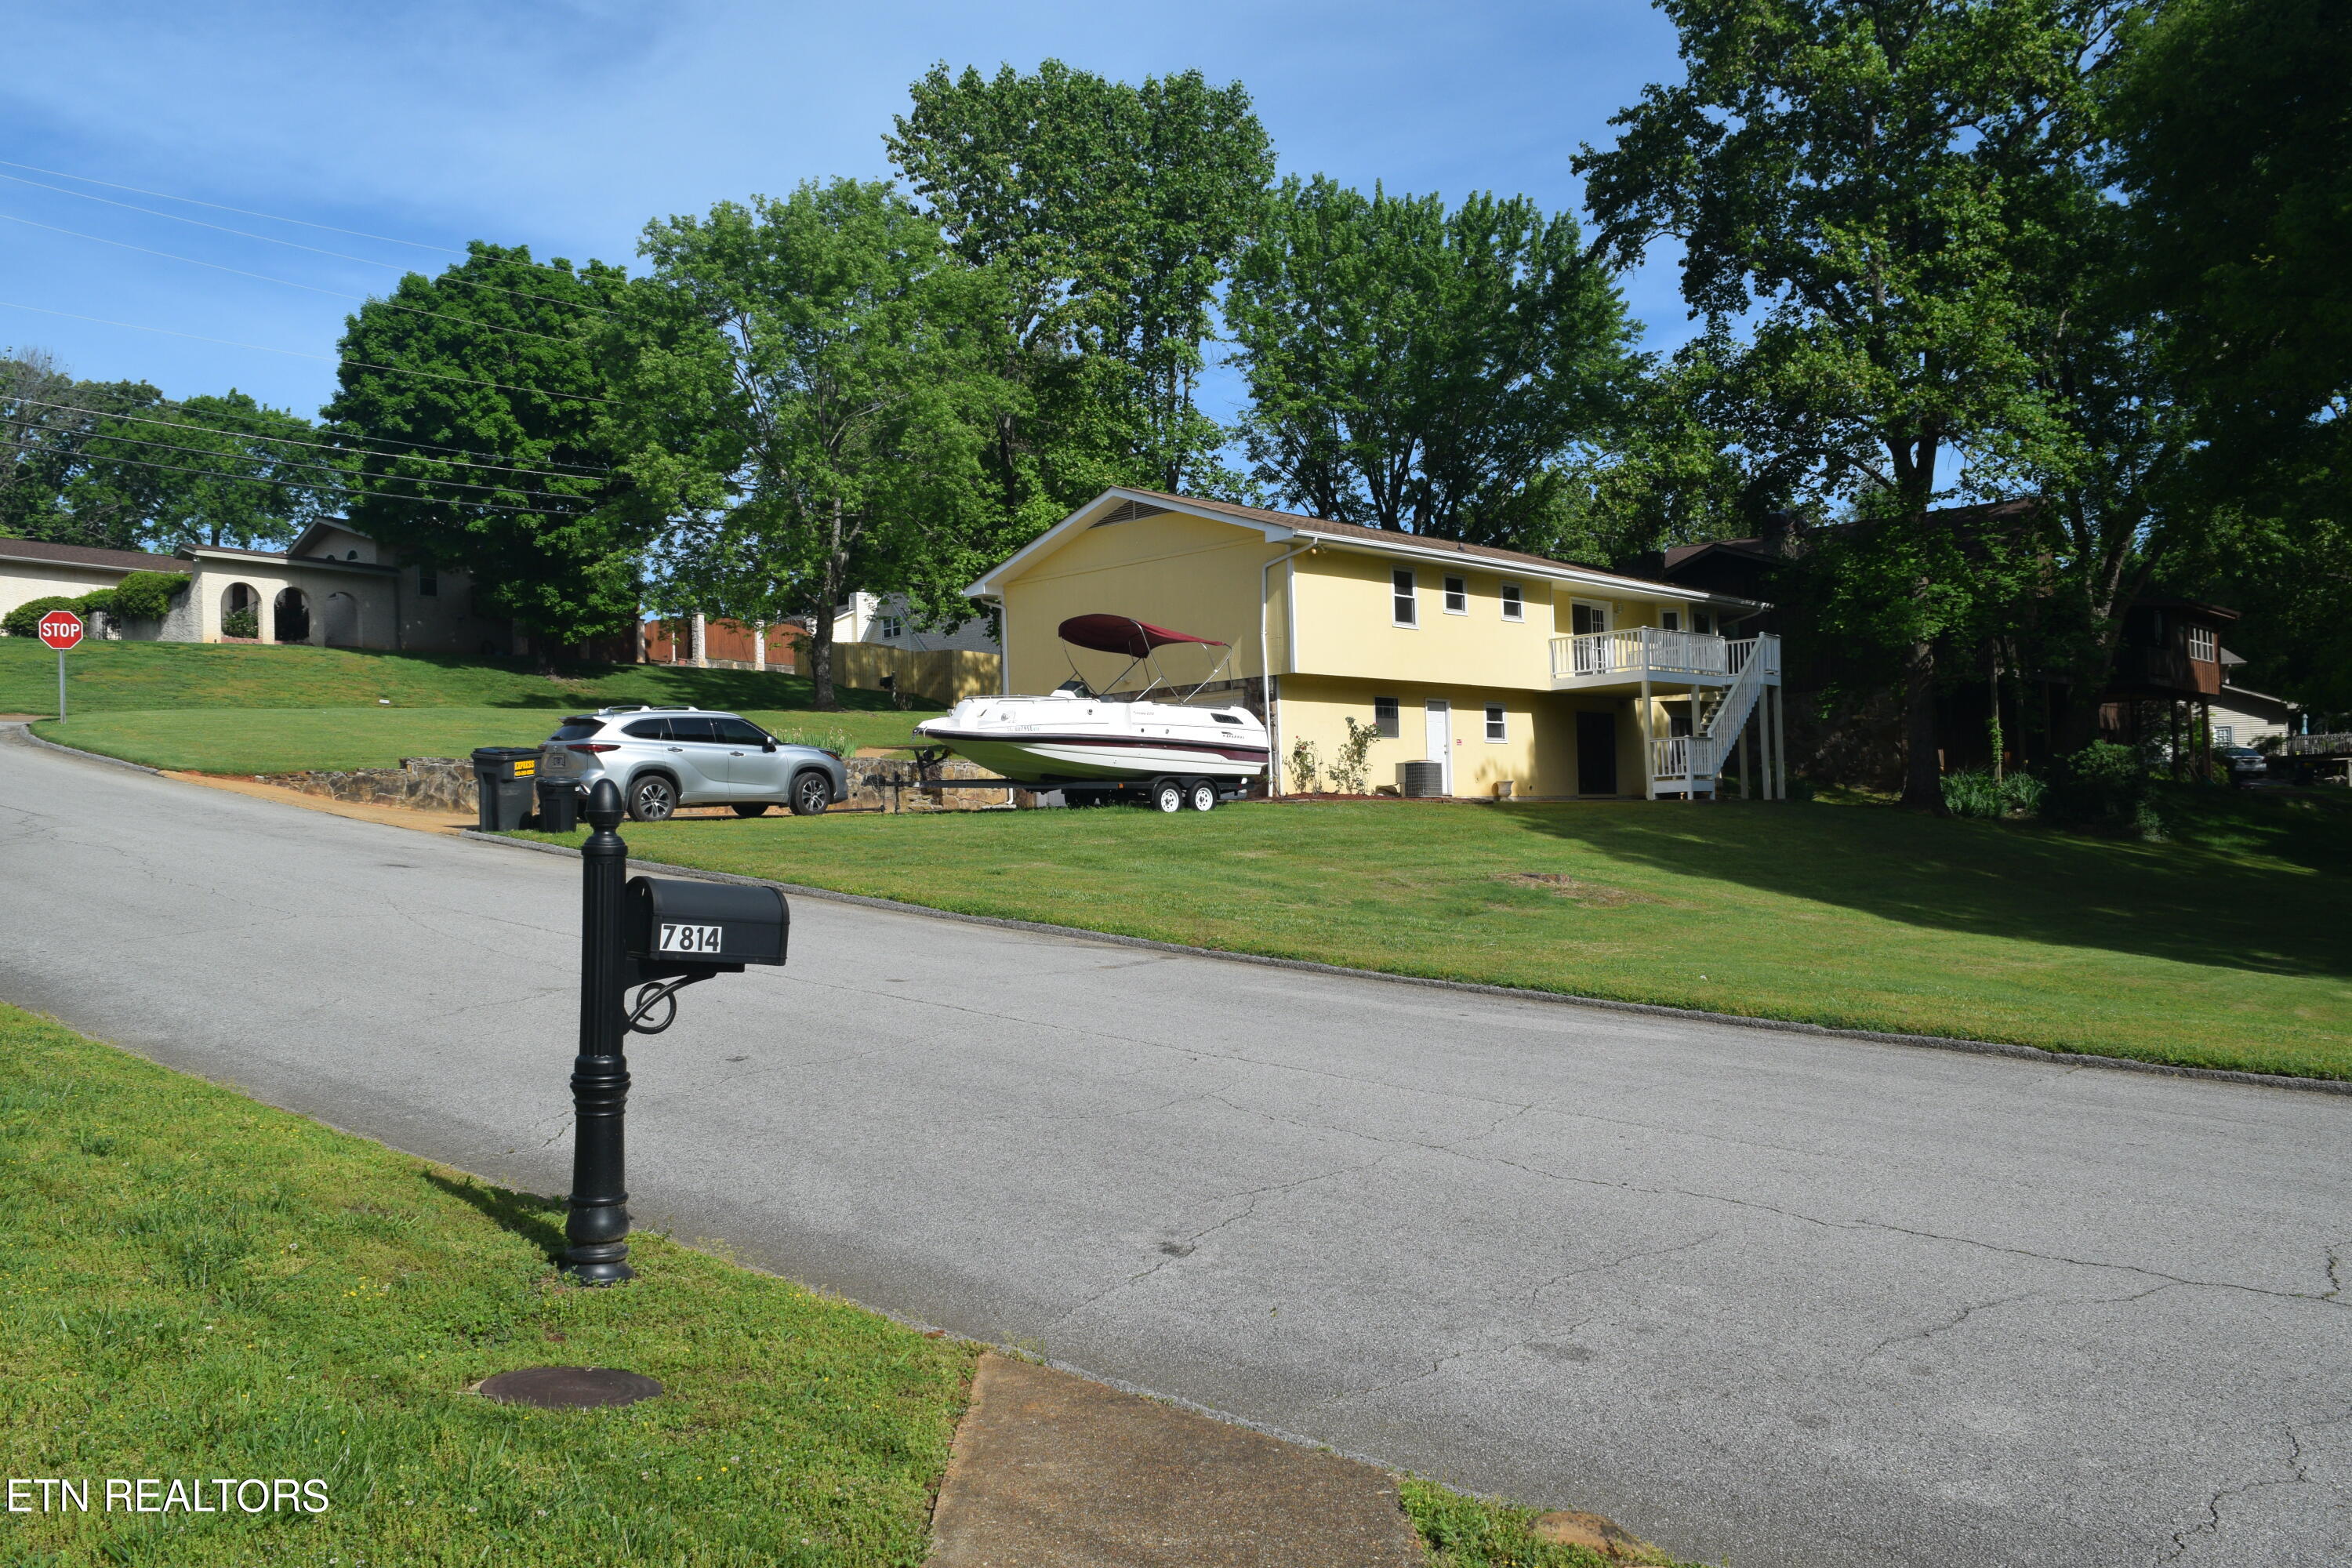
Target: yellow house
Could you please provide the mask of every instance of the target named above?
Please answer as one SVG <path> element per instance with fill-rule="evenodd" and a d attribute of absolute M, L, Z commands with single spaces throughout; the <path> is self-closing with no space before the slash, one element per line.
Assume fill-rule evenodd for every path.
<path fill-rule="evenodd" d="M 1352 721 L 1378 729 L 1367 757 L 1367 787 L 1415 784 L 1431 776 L 1404 763 L 1433 761 L 1439 794 L 1538 797 L 1700 796 L 1735 774 L 1740 793 L 1781 794 L 1779 639 L 1740 636 L 1739 625 L 1768 606 L 1520 553 L 1142 489 L 1108 489 L 971 585 L 966 594 L 1000 606 L 1006 692 L 1045 693 L 1077 673 L 1106 696 L 1139 691 L 1148 678 L 1106 655 L 1071 654 L 1055 632 L 1072 616 L 1106 612 L 1230 643 L 1231 661 L 1198 700 L 1248 706 L 1266 721 L 1276 759 L 1275 793 L 1308 788 L 1297 767 L 1303 742 L 1326 788 Z M 1213 660 L 1179 670 L 1182 650 L 1165 650 L 1160 668 L 1190 685 Z"/>

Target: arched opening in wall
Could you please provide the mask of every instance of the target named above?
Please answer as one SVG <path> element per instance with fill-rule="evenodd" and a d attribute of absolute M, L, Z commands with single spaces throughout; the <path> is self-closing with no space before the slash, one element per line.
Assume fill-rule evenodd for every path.
<path fill-rule="evenodd" d="M 221 634 L 224 637 L 244 640 L 257 639 L 259 635 L 259 595 L 249 584 L 239 582 L 230 584 L 223 592 L 221 602 Z"/>
<path fill-rule="evenodd" d="M 329 647 L 360 647 L 361 632 L 360 608 L 354 595 L 338 592 L 329 595 L 324 607 L 325 622 L 325 642 Z"/>
<path fill-rule="evenodd" d="M 278 593 L 275 602 L 274 634 L 276 640 L 281 643 L 306 643 L 310 637 L 311 617 L 308 597 L 299 588 L 289 587 Z"/>

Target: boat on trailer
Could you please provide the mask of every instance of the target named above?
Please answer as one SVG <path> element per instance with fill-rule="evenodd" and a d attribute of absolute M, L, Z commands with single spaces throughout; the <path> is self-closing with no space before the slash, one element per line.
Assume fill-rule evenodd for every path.
<path fill-rule="evenodd" d="M 1191 700 L 1222 673 L 1232 654 L 1229 644 L 1114 615 L 1096 614 L 1071 617 L 1056 628 L 1065 647 L 1126 655 L 1131 662 L 1107 684 L 1113 689 L 1140 664 L 1151 678 L 1133 697 L 1097 694 L 1072 662 L 1073 679 L 1044 696 L 993 696 L 965 699 L 948 714 L 916 725 L 916 734 L 1009 780 L 1034 789 L 1060 788 L 1073 805 L 1139 795 L 1161 810 L 1206 809 L 1265 773 L 1270 747 L 1260 718 L 1240 707 L 1195 707 Z M 1160 674 L 1156 655 L 1169 646 L 1223 650 L 1214 668 L 1181 697 Z M 1150 700 L 1165 685 L 1173 700 Z"/>

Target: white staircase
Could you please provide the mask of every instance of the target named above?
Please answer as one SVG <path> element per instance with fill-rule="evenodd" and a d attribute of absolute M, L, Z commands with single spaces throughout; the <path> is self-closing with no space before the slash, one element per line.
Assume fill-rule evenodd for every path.
<path fill-rule="evenodd" d="M 1729 668 L 1737 676 L 1728 686 L 1694 691 L 1694 734 L 1656 738 L 1651 742 L 1650 796 L 1676 793 L 1693 796 L 1714 794 L 1717 779 L 1745 725 L 1755 712 L 1765 685 L 1777 683 L 1780 673 L 1780 638 L 1769 635 L 1724 643 Z"/>

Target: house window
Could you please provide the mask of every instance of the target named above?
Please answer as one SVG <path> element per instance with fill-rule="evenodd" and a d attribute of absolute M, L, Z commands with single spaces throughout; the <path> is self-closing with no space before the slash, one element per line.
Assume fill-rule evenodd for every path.
<path fill-rule="evenodd" d="M 2234 744 L 2234 726 L 2226 724 L 2218 724 L 2211 727 L 2212 744 L 2221 747 L 2229 747 Z"/>
<path fill-rule="evenodd" d="M 1608 613 L 1607 606 L 1578 601 L 1571 604 L 1571 632 L 1579 636 L 1597 634 L 1608 630 Z"/>
<path fill-rule="evenodd" d="M 1667 632 L 1679 632 L 1682 628 L 1682 618 L 1681 612 L 1675 610 L 1664 610 L 1660 613 L 1660 627 Z"/>
<path fill-rule="evenodd" d="M 417 593 L 420 597 L 436 597 L 438 593 L 437 570 L 431 566 L 418 566 L 417 571 Z"/>
<path fill-rule="evenodd" d="M 903 635 L 903 619 L 897 616 L 881 616 L 877 620 L 877 637 L 886 641 L 898 638 Z"/>
<path fill-rule="evenodd" d="M 1695 608 L 1692 613 L 1694 631 L 1703 634 L 1712 634 L 1715 630 L 1713 616 L 1709 611 Z"/>
<path fill-rule="evenodd" d="M 1524 620 L 1523 593 L 1519 584 L 1507 582 L 1500 584 L 1499 592 L 1502 617 L 1507 620 L 1516 621 Z"/>
<path fill-rule="evenodd" d="M 1507 740 L 1507 717 L 1505 705 L 1501 703 L 1487 703 L 1485 708 L 1485 739 L 1490 742 L 1502 742 Z"/>
<path fill-rule="evenodd" d="M 1444 580 L 1444 606 L 1446 614 L 1467 615 L 1467 598 L 1466 581 L 1464 577 L 1448 575 Z"/>
<path fill-rule="evenodd" d="M 1375 726 L 1381 738 L 1394 739 L 1401 737 L 1400 702 L 1398 697 L 1376 697 L 1374 700 Z"/>
<path fill-rule="evenodd" d="M 2188 629 L 2188 640 L 2189 656 L 2192 659 L 2206 662 L 2214 662 L 2217 657 L 2217 637 L 2211 627 L 2192 625 Z"/>
<path fill-rule="evenodd" d="M 1417 626 L 1417 605 L 1414 588 L 1414 573 L 1409 569 L 1392 570 L 1392 608 L 1393 623 L 1400 626 Z"/>

